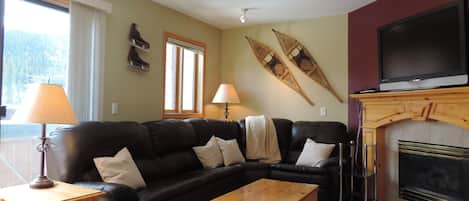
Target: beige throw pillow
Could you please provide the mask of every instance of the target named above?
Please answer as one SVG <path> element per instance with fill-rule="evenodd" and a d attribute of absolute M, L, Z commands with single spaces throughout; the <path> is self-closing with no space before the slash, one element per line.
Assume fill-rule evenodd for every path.
<path fill-rule="evenodd" d="M 128 149 L 124 147 L 113 157 L 104 157 L 94 158 L 94 162 L 97 169 L 100 175 L 104 182 L 111 183 L 123 184 L 128 186 L 134 189 L 142 188 L 146 186 L 145 182 L 140 173 Z"/>
<path fill-rule="evenodd" d="M 202 164 L 205 169 L 210 169 L 215 168 L 221 165 L 223 165 L 223 157 L 219 147 L 217 143 L 217 141 L 213 135 L 208 142 L 203 146 L 199 146 L 193 147 L 193 149 L 197 156 L 199 160 Z"/>
<path fill-rule="evenodd" d="M 243 163 L 245 162 L 244 156 L 242 154 L 240 150 L 237 142 L 236 139 L 228 140 L 224 140 L 222 139 L 217 137 L 216 139 L 222 153 L 223 157 L 224 165 L 227 166 L 234 164 Z"/>
<path fill-rule="evenodd" d="M 318 163 L 322 160 L 328 159 L 335 146 L 335 144 L 327 144 L 317 143 L 314 141 L 308 138 L 298 159 L 296 163 L 296 165 L 316 167 Z"/>

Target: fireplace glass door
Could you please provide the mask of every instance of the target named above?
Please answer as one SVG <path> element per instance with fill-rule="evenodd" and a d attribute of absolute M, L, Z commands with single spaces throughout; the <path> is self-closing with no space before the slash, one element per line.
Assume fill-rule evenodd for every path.
<path fill-rule="evenodd" d="M 469 148 L 456 147 L 399 140 L 399 197 L 411 201 L 427 201 L 440 200 L 469 201 Z"/>

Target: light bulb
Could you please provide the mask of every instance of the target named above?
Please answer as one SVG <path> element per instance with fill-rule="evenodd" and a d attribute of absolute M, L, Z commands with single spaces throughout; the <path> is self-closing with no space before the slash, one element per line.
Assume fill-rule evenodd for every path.
<path fill-rule="evenodd" d="M 239 18 L 241 23 L 245 23 L 246 21 L 246 16 L 244 14 L 239 17 L 241 18 Z"/>
<path fill-rule="evenodd" d="M 240 19 L 241 24 L 242 23 L 246 23 L 247 19 L 247 14 L 246 16 L 248 9 L 249 8 L 245 8 L 243 9 L 242 10 L 242 14 L 239 19 Z"/>

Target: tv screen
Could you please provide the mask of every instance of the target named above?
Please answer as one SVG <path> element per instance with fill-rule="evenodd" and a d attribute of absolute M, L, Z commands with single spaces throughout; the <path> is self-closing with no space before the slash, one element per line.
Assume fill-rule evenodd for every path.
<path fill-rule="evenodd" d="M 380 79 L 381 83 L 401 81 L 409 81 L 413 80 L 467 74 L 465 42 L 464 6 L 460 3 L 450 5 L 405 19 L 399 21 L 382 27 L 378 30 L 380 67 Z"/>

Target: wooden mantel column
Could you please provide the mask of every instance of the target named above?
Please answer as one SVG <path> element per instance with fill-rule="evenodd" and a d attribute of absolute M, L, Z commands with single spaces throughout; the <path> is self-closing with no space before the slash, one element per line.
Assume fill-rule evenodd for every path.
<path fill-rule="evenodd" d="M 395 122 L 406 120 L 427 121 L 442 121 L 462 128 L 469 129 L 469 87 L 455 87 L 453 88 L 447 88 L 411 91 L 390 92 L 386 92 L 363 94 L 354 94 L 350 96 L 359 100 L 362 104 L 363 113 L 362 117 L 363 139 L 363 144 L 376 144 L 378 156 L 377 166 L 378 168 L 377 183 L 378 201 L 387 201 L 386 190 L 386 183 L 385 178 L 382 173 L 385 172 L 385 140 L 384 131 L 386 126 Z M 373 164 L 369 162 L 370 166 L 370 171 Z"/>

